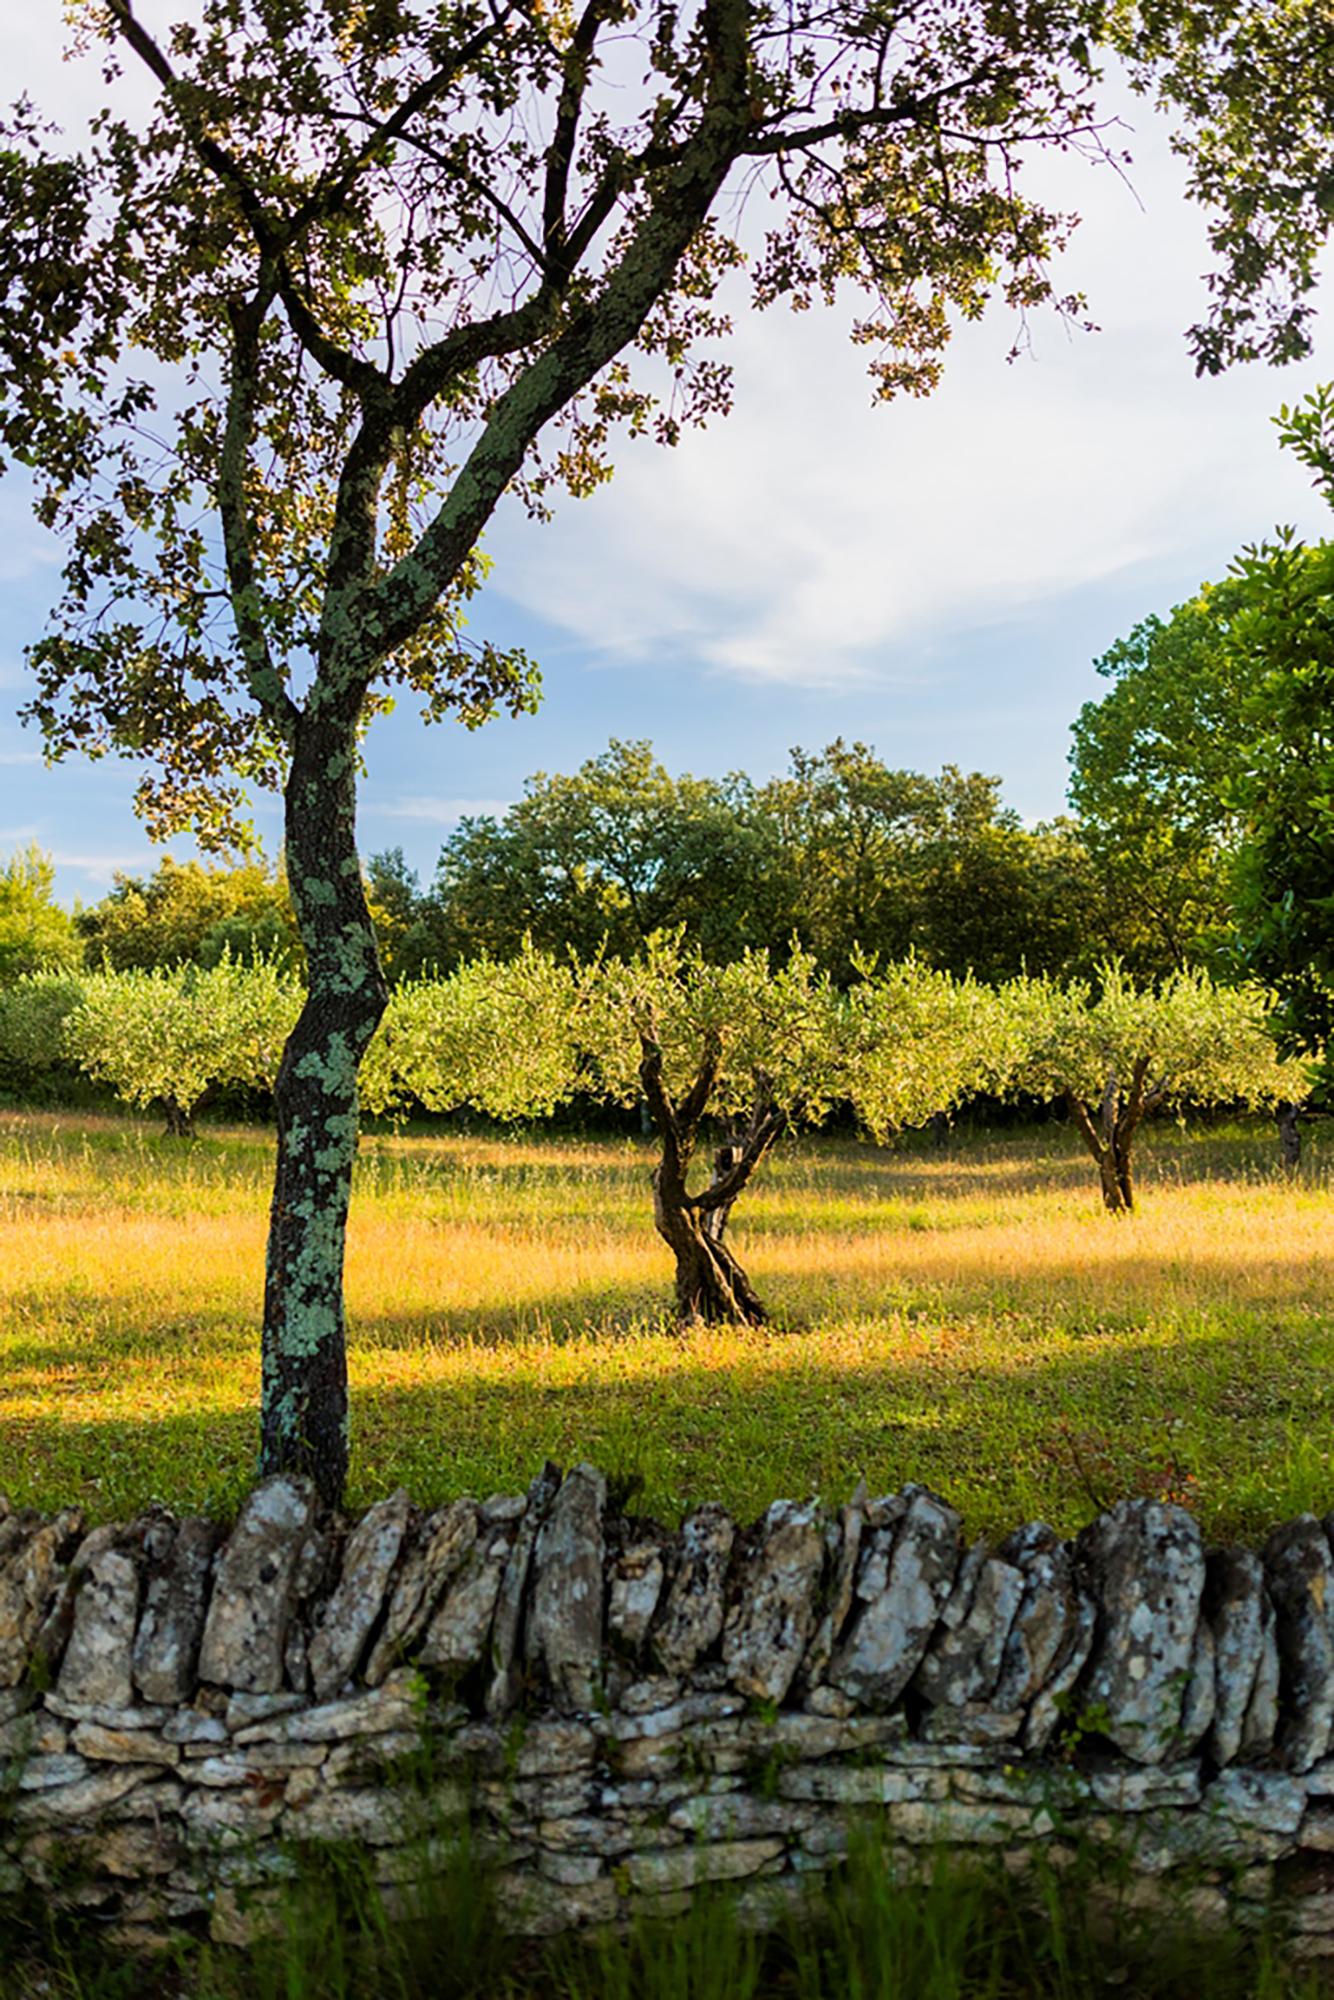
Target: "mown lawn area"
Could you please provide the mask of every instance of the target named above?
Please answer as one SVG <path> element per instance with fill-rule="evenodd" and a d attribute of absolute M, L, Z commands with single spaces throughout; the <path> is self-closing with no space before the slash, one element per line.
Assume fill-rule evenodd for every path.
<path fill-rule="evenodd" d="M 1121 1221 L 1102 1213 L 1091 1164 L 1059 1124 L 1015 1134 L 960 1133 L 947 1154 L 821 1138 L 789 1144 L 737 1208 L 734 1234 L 776 1322 L 764 1332 L 669 1331 L 670 1262 L 651 1225 L 648 1146 L 625 1141 L 374 1134 L 364 1142 L 349 1250 L 356 1506 L 404 1482 L 421 1501 L 522 1487 L 545 1455 L 644 1481 L 635 1506 L 668 1519 L 706 1495 L 752 1517 L 776 1494 L 844 1496 L 862 1474 L 876 1492 L 915 1478 L 943 1490 L 979 1530 L 1041 1515 L 1067 1531 L 1129 1490 L 1184 1498 L 1213 1534 L 1259 1532 L 1287 1513 L 1333 1505 L 1334 1322 L 1330 1310 L 1333 1139 L 1317 1127 L 1294 1179 L 1279 1173 L 1272 1127 L 1259 1121 L 1204 1131 L 1158 1126 L 1143 1143 L 1140 1213 Z M 18 1504 L 84 1503 L 93 1518 L 126 1513 L 157 1497 L 178 1508 L 231 1505 L 252 1473 L 259 1372 L 258 1327 L 272 1136 L 260 1128 L 208 1128 L 194 1145 L 159 1138 L 155 1125 L 86 1113 L 0 1113 L 0 1486 Z"/>

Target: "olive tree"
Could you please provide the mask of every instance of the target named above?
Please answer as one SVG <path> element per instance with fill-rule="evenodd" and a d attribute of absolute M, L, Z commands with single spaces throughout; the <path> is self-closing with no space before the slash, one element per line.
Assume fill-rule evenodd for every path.
<path fill-rule="evenodd" d="M 1015 1017 L 994 988 L 909 959 L 877 974 L 872 961 L 856 959 L 860 978 L 848 993 L 849 1018 L 845 1039 L 845 1094 L 863 1127 L 880 1143 L 901 1128 L 918 1126 L 942 1114 L 947 1116 L 972 1095 L 1007 1088 L 1015 1057 Z"/>
<path fill-rule="evenodd" d="M 295 981 L 272 959 L 243 965 L 226 956 L 215 966 L 108 970 L 84 976 L 79 1002 L 63 1020 L 63 1048 L 93 1078 L 110 1083 L 124 1102 L 138 1108 L 165 1106 L 169 1134 L 191 1136 L 195 1111 L 209 1088 L 227 1085 L 272 1090 L 303 996 Z"/>
<path fill-rule="evenodd" d="M 239 838 L 247 785 L 283 789 L 287 870 L 310 983 L 276 1086 L 278 1142 L 264 1303 L 262 1468 L 310 1470 L 327 1497 L 342 1491 L 348 1450 L 342 1263 L 357 1125 L 357 1071 L 387 1000 L 354 834 L 360 733 L 398 692 L 471 723 L 533 702 L 534 674 L 523 654 L 467 639 L 463 612 L 484 574 L 478 539 L 507 492 L 541 515 L 559 489 L 585 494 L 607 475 L 615 429 L 670 442 L 729 403 L 729 376 L 712 343 L 729 324 L 716 287 L 741 261 L 740 218 L 772 194 L 772 227 L 749 261 L 754 304 L 864 295 L 854 326 L 881 394 L 932 387 L 952 325 L 998 295 L 1021 313 L 1055 298 L 1051 264 L 1070 222 L 1028 191 L 1023 161 L 1042 146 L 1104 151 L 1100 59 L 1111 49 L 1175 107 L 1193 144 L 1194 189 L 1214 212 L 1218 286 L 1201 364 L 1302 347 L 1331 154 L 1320 51 L 1326 0 L 1289 0 L 1276 53 L 1269 0 L 1134 0 L 1110 10 L 1098 0 L 921 0 L 921 4 L 619 0 L 375 0 L 194 0 L 178 23 L 154 34 L 132 0 L 71 0 L 78 49 L 101 58 L 110 104 L 77 154 L 20 104 L 0 143 L 0 448 L 33 470 L 37 511 L 64 550 L 64 594 L 32 656 L 36 719 L 52 754 L 119 752 L 142 761 L 140 803 L 154 834 L 191 826 L 207 846 Z M 146 115 L 119 107 L 124 66 L 137 64 L 154 93 Z"/>
<path fill-rule="evenodd" d="M 795 949 L 781 968 L 772 965 L 766 951 L 751 951 L 726 966 L 710 964 L 676 935 L 656 936 L 636 960 L 609 960 L 585 969 L 577 1030 L 588 1064 L 589 1089 L 625 1107 L 646 1099 L 661 1148 L 653 1179 L 655 1224 L 676 1259 L 676 1313 L 682 1326 L 701 1321 L 764 1324 L 768 1315 L 725 1233 L 732 1208 L 785 1129 L 821 1119 L 844 1090 L 848 1009 L 839 991 L 810 955 Z M 728 1135 L 714 1155 L 708 1180 L 691 1190 L 691 1172 L 705 1119 L 723 1120 Z"/>
<path fill-rule="evenodd" d="M 416 1103 L 431 1111 L 447 1111 L 466 1105 L 504 1122 L 549 1115 L 574 1095 L 581 1071 L 576 1029 L 578 982 L 573 968 L 527 943 L 515 959 L 501 963 L 484 959 L 468 962 L 447 976 L 403 982 L 392 991 L 383 1020 L 366 1054 L 361 1077 L 361 1101 L 372 1112 L 398 1111 Z"/>
<path fill-rule="evenodd" d="M 1142 1121 L 1167 1106 L 1236 1104 L 1254 1107 L 1301 1101 L 1310 1086 L 1304 1065 L 1281 1058 L 1268 1025 L 1268 1000 L 1257 988 L 1217 985 L 1202 969 L 1182 969 L 1154 985 L 1136 986 L 1115 962 L 1101 967 L 1096 988 L 1083 981 L 1062 987 L 1046 980 L 1020 979 L 1003 988 L 1015 1053 L 1010 1076 L 1015 1089 L 1061 1098 L 1098 1167 L 1103 1201 L 1109 1213 L 1122 1214 L 1134 1209 L 1132 1150 Z"/>
<path fill-rule="evenodd" d="M 73 1063 L 66 1050 L 65 1024 L 84 996 L 84 975 L 53 971 L 25 973 L 7 985 L 0 982 L 0 1082 L 21 1093 L 58 1094 L 60 1083 L 68 1081 Z"/>

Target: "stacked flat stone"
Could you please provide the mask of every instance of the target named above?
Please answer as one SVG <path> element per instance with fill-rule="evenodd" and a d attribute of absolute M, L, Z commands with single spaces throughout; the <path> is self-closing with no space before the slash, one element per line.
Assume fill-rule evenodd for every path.
<path fill-rule="evenodd" d="M 464 1814 L 501 1871 L 509 1920 L 530 1931 L 615 1921 L 632 1908 L 675 1909 L 700 1882 L 736 1879 L 757 1922 L 802 1898 L 845 1850 L 851 1815 L 873 1811 L 904 1868 L 938 1842 L 1060 1857 L 1067 1835 L 1116 1846 L 1144 1882 L 1190 1867 L 1195 1914 L 1243 1912 L 1289 1893 L 1300 1950 L 1334 1949 L 1334 1630 L 1330 1525 L 1307 1515 L 1274 1531 L 1261 1552 L 1206 1548 L 1192 1516 L 1174 1505 L 1129 1500 L 1067 1543 L 1040 1522 L 965 1548 L 958 1514 L 919 1485 L 838 1509 L 780 1500 L 745 1531 L 710 1503 L 672 1532 L 610 1513 L 598 1471 L 545 1467 L 525 1495 L 456 1501 L 425 1515 L 399 1490 L 352 1524 L 323 1516 L 306 1481 L 273 1478 L 253 1490 L 231 1531 L 156 1509 L 123 1527 L 0 1509 L 0 1885 L 36 1884 L 101 1913 L 129 1940 L 190 1926 L 240 1941 L 263 1919 L 296 1840 L 361 1841 L 392 1884 Z"/>

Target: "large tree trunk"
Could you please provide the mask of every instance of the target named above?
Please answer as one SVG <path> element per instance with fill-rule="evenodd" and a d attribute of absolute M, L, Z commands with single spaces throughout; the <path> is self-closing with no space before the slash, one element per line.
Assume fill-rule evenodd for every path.
<path fill-rule="evenodd" d="M 1135 1206 L 1132 1161 L 1133 1141 L 1149 1101 L 1144 1072 L 1137 1067 L 1129 1093 L 1123 1095 L 1112 1078 L 1097 1114 L 1073 1091 L 1067 1092 L 1066 1101 L 1071 1116 L 1099 1170 L 1102 1199 L 1109 1214 L 1130 1214 Z"/>
<path fill-rule="evenodd" d="M 343 723 L 303 717 L 297 731 L 286 795 L 286 863 L 308 969 L 307 999 L 284 1052 L 275 1087 L 278 1145 L 266 1268 L 260 1465 L 264 1474 L 291 1470 L 311 1475 L 324 1499 L 337 1505 L 345 1482 L 348 1458 L 348 1409 L 343 1277 L 345 1234 L 358 1129 L 357 1070 L 386 1005 L 387 993 L 363 888 L 355 838 L 355 737 Z"/>

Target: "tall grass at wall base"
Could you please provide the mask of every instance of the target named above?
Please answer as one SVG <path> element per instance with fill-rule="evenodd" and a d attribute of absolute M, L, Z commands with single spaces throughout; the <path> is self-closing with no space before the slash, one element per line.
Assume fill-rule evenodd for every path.
<path fill-rule="evenodd" d="M 366 1853 L 347 1849 L 312 1858 L 268 1910 L 272 1930 L 244 1948 L 187 1941 L 140 1956 L 100 1935 L 95 1917 L 55 1920 L 32 1905 L 0 1912 L 0 1995 L 5 2000 L 1092 2000 L 1315 2000 L 1330 1990 L 1316 1971 L 1290 1963 L 1281 1930 L 1200 1929 L 1182 1890 L 1181 1910 L 1144 1912 L 1101 1877 L 1091 1853 L 1058 1874 L 1040 1860 L 1021 1876 L 994 1858 L 980 1863 L 942 1852 L 930 1862 L 924 1879 L 900 1880 L 877 1837 L 854 1837 L 847 1862 L 823 1890 L 813 1885 L 808 1907 L 761 1933 L 742 1898 L 723 1887 L 700 1893 L 686 1911 L 665 1918 L 640 1913 L 616 1931 L 562 1936 L 535 1944 L 506 1937 L 497 1920 L 496 1887 L 488 1871 L 463 1847 L 452 1866 L 392 1891 L 378 1888 Z"/>

